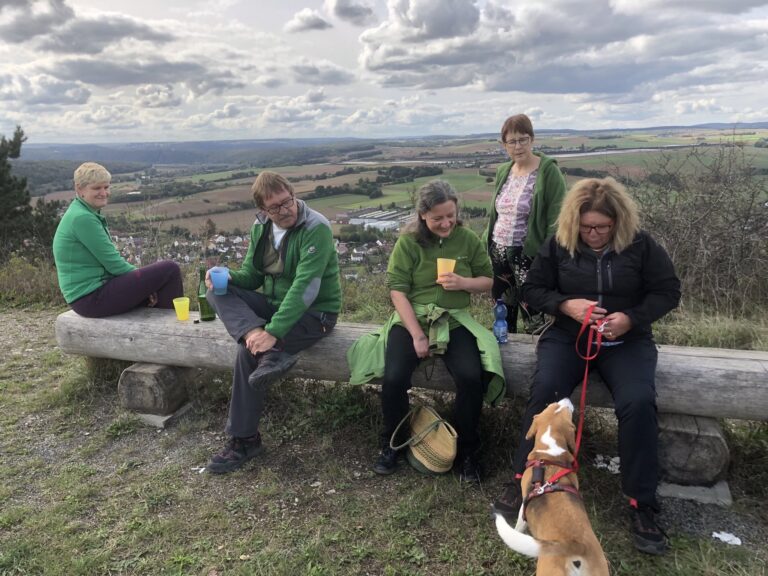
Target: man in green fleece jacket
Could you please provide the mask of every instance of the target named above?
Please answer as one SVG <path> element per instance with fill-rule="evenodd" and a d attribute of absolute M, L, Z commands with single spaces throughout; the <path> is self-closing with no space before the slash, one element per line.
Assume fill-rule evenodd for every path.
<path fill-rule="evenodd" d="M 260 214 L 252 229 L 249 248 L 241 269 L 231 272 L 226 295 L 216 295 L 211 288 L 210 273 L 206 274 L 207 298 L 239 346 L 233 372 L 232 395 L 226 429 L 230 439 L 224 449 L 213 457 L 208 466 L 209 472 L 219 474 L 237 470 L 261 451 L 262 444 L 258 426 L 264 409 L 267 387 L 296 363 L 296 354 L 328 334 L 335 325 L 341 304 L 339 267 L 330 225 L 326 218 L 295 197 L 292 185 L 278 173 L 264 171 L 256 179 L 251 190 Z"/>

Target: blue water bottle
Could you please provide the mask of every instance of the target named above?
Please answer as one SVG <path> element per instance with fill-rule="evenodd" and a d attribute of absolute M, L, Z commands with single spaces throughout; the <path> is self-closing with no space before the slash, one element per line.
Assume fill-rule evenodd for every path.
<path fill-rule="evenodd" d="M 507 316 L 507 307 L 501 299 L 498 299 L 494 307 L 494 312 L 495 320 L 493 326 L 493 333 L 499 343 L 507 343 L 508 339 L 508 326 L 506 318 Z"/>

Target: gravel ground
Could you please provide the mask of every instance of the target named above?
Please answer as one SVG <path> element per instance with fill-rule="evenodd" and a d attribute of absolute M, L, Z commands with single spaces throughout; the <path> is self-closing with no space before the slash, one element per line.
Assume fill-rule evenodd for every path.
<path fill-rule="evenodd" d="M 662 502 L 662 512 L 659 517 L 660 522 L 668 532 L 679 533 L 712 538 L 713 532 L 724 532 L 732 534 L 740 539 L 743 545 L 755 549 L 764 548 L 768 537 L 768 528 L 764 519 L 753 511 L 748 512 L 739 509 L 743 507 L 738 503 L 730 507 L 699 503 L 687 500 L 672 498 L 664 498 Z"/>

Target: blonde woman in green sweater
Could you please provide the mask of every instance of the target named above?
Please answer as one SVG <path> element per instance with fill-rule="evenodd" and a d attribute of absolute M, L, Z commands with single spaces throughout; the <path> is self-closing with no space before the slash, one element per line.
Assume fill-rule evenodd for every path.
<path fill-rule="evenodd" d="M 60 289 L 66 301 L 78 315 L 89 317 L 105 317 L 123 313 L 138 307 L 173 308 L 172 299 L 184 295 L 179 265 L 171 261 L 159 261 L 137 269 L 122 257 L 112 241 L 102 209 L 107 205 L 110 194 L 111 174 L 101 165 L 87 161 L 73 173 L 76 196 L 61 219 L 53 240 L 53 251 Z"/>

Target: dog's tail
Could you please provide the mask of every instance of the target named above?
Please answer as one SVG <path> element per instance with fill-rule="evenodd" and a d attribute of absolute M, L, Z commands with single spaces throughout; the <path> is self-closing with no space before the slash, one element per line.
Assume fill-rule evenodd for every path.
<path fill-rule="evenodd" d="M 518 531 L 508 524 L 504 517 L 500 514 L 496 512 L 495 517 L 497 530 L 501 538 L 508 547 L 517 552 L 532 557 L 538 557 L 541 552 L 541 543 L 531 536 Z"/>
<path fill-rule="evenodd" d="M 557 555 L 568 556 L 570 555 L 579 556 L 585 555 L 586 551 L 583 545 L 579 542 L 570 541 L 564 542 L 544 541 L 538 540 L 531 536 L 518 531 L 508 524 L 505 518 L 500 514 L 496 512 L 495 516 L 497 531 L 504 542 L 509 548 L 521 554 L 532 557 Z"/>

